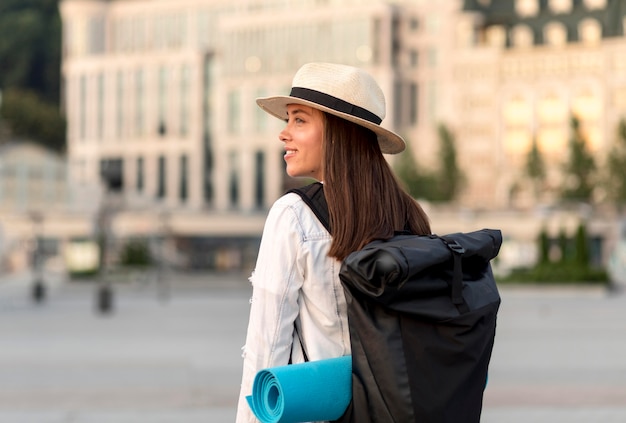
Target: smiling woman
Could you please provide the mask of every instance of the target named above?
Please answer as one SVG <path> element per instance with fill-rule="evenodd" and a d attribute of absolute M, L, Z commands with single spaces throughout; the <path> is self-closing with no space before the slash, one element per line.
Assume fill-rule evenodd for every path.
<path fill-rule="evenodd" d="M 302 105 L 287 105 L 287 123 L 285 127 L 279 135 L 279 139 L 284 142 L 286 167 L 287 174 L 292 177 L 311 177 L 319 181 L 323 181 L 322 162 L 322 146 L 324 122 L 323 113 L 320 111 L 311 107 Z"/>
<path fill-rule="evenodd" d="M 284 143 L 286 171 L 292 177 L 313 178 L 320 182 L 328 206 L 331 234 L 297 193 L 287 193 L 276 201 L 268 214 L 254 272 L 250 279 L 253 285 L 253 291 L 244 356 L 242 384 L 236 422 L 257 422 L 245 399 L 251 393 L 254 377 L 260 370 L 292 363 L 329 359 L 350 355 L 351 349 L 346 300 L 338 274 L 341 262 L 347 255 L 375 239 L 390 239 L 397 230 L 429 235 L 430 229 L 427 217 L 421 208 L 397 183 L 383 153 L 393 154 L 402 152 L 405 147 L 404 139 L 380 125 L 385 116 L 385 100 L 381 89 L 371 76 L 359 68 L 329 63 L 310 63 L 302 67 L 295 75 L 290 95 L 261 98 L 256 101 L 262 109 L 287 123 L 279 135 L 279 140 Z"/>

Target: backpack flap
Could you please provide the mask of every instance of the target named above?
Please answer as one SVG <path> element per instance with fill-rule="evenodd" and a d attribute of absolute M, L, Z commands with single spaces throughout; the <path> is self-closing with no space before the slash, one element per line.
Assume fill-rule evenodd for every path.
<path fill-rule="evenodd" d="M 362 249 L 351 254 L 344 260 L 339 275 L 344 285 L 356 295 L 362 295 L 392 310 L 438 320 L 452 318 L 464 312 L 474 310 L 494 302 L 499 302 L 499 296 L 491 270 L 490 261 L 497 256 L 502 242 L 502 236 L 500 230 L 484 229 L 476 232 L 451 234 L 444 237 L 432 236 L 398 235 L 387 241 L 375 241 L 367 245 Z M 461 262 L 456 277 L 461 279 L 460 294 L 463 306 L 459 308 L 458 299 L 454 299 L 453 282 L 455 278 L 455 258 Z"/>

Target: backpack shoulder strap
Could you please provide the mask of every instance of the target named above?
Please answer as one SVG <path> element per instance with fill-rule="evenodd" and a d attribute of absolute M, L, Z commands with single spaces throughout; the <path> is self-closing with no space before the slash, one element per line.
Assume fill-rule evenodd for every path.
<path fill-rule="evenodd" d="M 317 182 L 303 187 L 291 189 L 287 193 L 293 192 L 299 195 L 312 211 L 325 228 L 332 234 L 330 226 L 328 208 L 323 189 L 323 183 Z"/>

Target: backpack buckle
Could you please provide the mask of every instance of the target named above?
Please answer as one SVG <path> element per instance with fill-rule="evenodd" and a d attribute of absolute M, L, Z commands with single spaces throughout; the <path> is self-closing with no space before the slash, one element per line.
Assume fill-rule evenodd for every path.
<path fill-rule="evenodd" d="M 460 254 L 464 254 L 466 250 L 465 249 L 465 248 L 460 245 L 456 240 L 451 241 L 453 242 L 449 242 L 447 241 L 445 242 L 448 247 L 449 248 L 455 253 Z"/>

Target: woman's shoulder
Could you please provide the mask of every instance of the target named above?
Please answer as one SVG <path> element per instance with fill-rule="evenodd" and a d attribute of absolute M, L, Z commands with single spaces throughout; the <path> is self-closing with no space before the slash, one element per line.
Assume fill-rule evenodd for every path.
<path fill-rule="evenodd" d="M 289 192 L 278 198 L 271 207 L 269 215 L 282 216 L 284 220 L 288 214 L 291 218 L 285 220 L 292 220 L 293 223 L 300 227 L 300 230 L 306 233 L 316 232 L 325 232 L 325 230 L 311 209 L 297 193 Z"/>
<path fill-rule="evenodd" d="M 301 197 L 297 193 L 291 192 L 287 192 L 280 197 L 274 202 L 273 207 L 300 207 L 305 204 Z"/>

